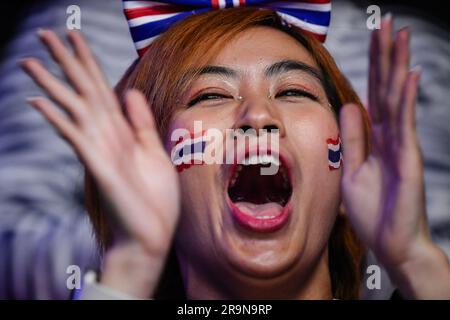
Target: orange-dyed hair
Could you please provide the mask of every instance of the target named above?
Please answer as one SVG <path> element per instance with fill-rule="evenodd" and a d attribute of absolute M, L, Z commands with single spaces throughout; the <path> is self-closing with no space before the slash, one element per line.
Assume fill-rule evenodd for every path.
<path fill-rule="evenodd" d="M 368 137 L 368 119 L 364 108 L 356 93 L 337 67 L 333 59 L 323 45 L 305 32 L 295 27 L 289 28 L 283 25 L 278 15 L 270 10 L 263 10 L 247 7 L 218 10 L 192 16 L 174 25 L 153 42 L 144 56 L 133 64 L 116 87 L 116 91 L 120 98 L 128 88 L 137 88 L 143 92 L 151 106 L 160 135 L 164 137 L 172 115 L 177 107 L 177 103 L 196 73 L 185 74 L 187 70 L 208 64 L 223 46 L 241 32 L 256 26 L 268 26 L 287 33 L 299 41 L 308 51 L 317 63 L 324 78 L 324 85 L 329 101 L 337 116 L 342 105 L 351 102 L 359 106 L 363 111 L 366 128 L 366 137 Z M 329 239 L 329 265 L 334 298 L 343 299 L 357 299 L 359 295 L 361 272 L 364 251 L 362 245 L 356 237 L 345 215 L 339 214 Z M 111 245 L 112 239 L 111 224 L 102 205 L 97 187 L 91 175 L 86 170 L 85 188 L 87 209 L 97 237 L 102 248 L 106 249 Z M 162 277 L 156 297 L 173 298 L 182 296 L 182 283 L 173 252 L 169 256 L 166 270 Z"/>

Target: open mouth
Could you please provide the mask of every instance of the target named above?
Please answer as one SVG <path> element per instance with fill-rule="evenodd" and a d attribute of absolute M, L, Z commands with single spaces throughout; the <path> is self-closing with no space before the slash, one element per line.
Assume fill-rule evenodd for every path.
<path fill-rule="evenodd" d="M 275 155 L 268 155 L 260 156 L 254 155 L 245 158 L 242 163 L 233 166 L 228 186 L 228 193 L 229 203 L 233 217 L 241 225 L 253 231 L 262 232 L 272 232 L 278 230 L 288 221 L 289 215 L 289 205 L 292 193 L 292 184 L 289 169 L 284 161 Z M 275 174 L 269 175 L 261 175 L 261 168 L 276 166 Z"/>

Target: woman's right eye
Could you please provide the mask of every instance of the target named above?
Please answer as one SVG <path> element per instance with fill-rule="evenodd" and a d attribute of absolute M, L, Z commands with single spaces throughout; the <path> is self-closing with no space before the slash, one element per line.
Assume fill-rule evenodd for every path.
<path fill-rule="evenodd" d="M 225 94 L 215 93 L 203 93 L 193 99 L 187 104 L 189 108 L 200 102 L 206 100 L 216 100 L 221 99 L 232 98 L 231 96 L 223 95 Z"/>

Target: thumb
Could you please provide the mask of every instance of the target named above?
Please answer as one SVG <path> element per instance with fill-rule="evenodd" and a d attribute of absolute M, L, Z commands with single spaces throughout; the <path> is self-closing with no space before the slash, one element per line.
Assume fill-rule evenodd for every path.
<path fill-rule="evenodd" d="M 343 152 L 344 164 L 343 168 L 344 172 L 344 176 L 350 176 L 361 166 L 365 159 L 365 139 L 364 126 L 362 116 L 362 110 L 356 104 L 346 104 L 341 108 L 340 117 L 340 127 L 343 146 Z"/>

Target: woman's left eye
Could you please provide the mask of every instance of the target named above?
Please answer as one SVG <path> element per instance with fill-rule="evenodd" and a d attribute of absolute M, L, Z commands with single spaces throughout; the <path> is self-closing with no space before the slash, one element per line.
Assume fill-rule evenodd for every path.
<path fill-rule="evenodd" d="M 318 101 L 318 97 L 317 97 L 311 93 L 308 92 L 304 90 L 298 89 L 286 89 L 288 90 L 284 90 L 276 94 L 275 98 L 284 97 L 305 97 L 310 99 L 314 101 Z"/>

